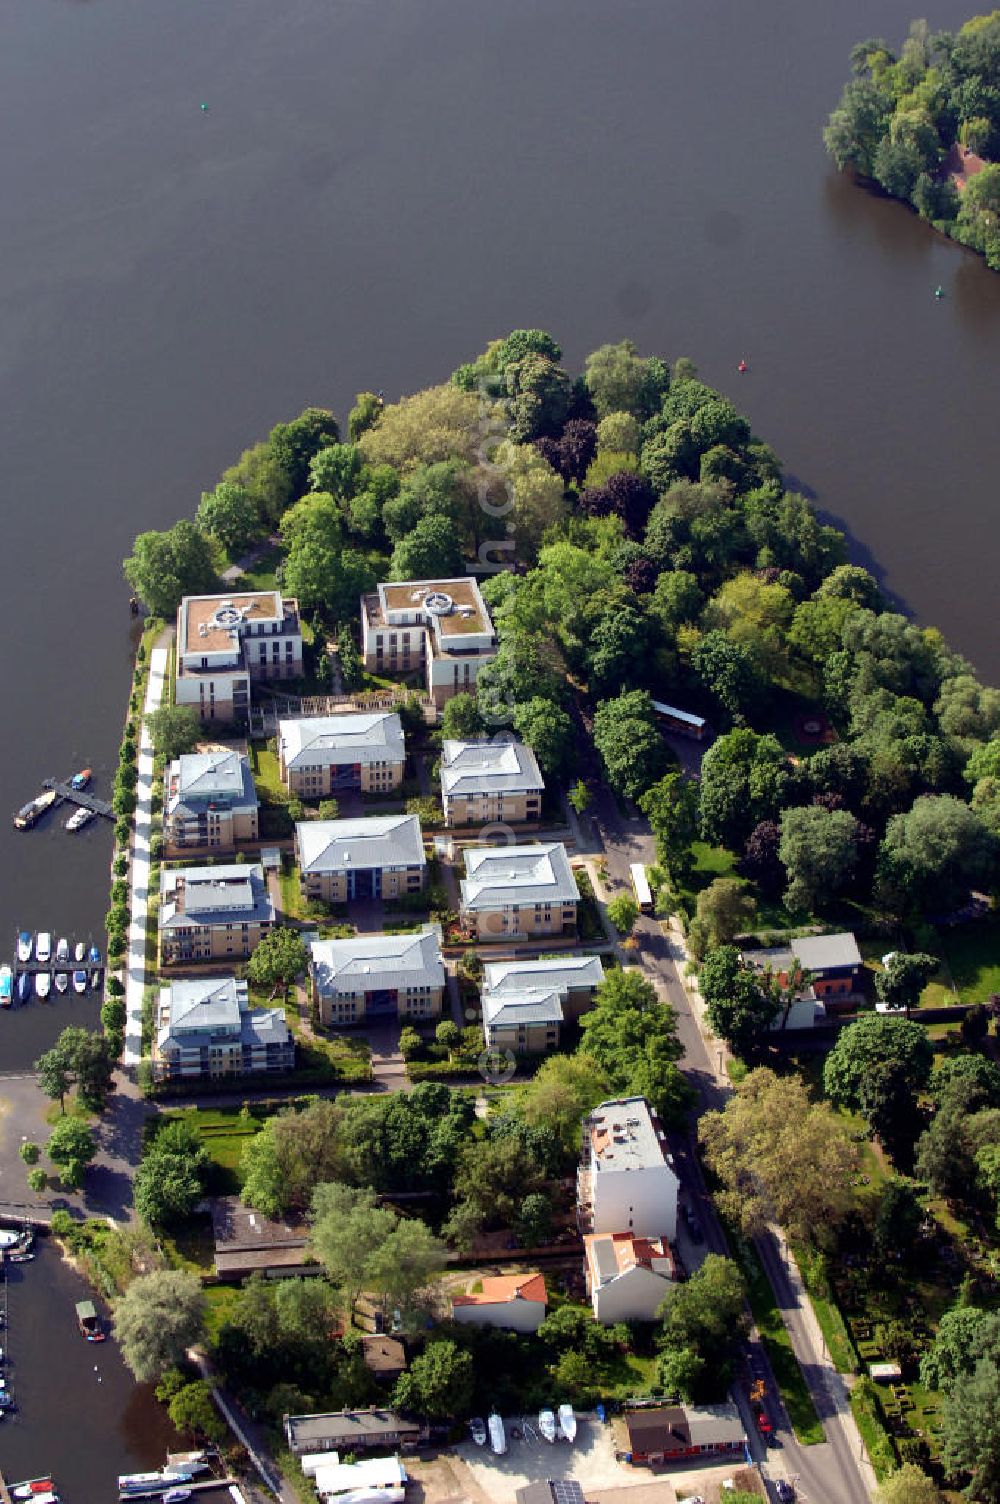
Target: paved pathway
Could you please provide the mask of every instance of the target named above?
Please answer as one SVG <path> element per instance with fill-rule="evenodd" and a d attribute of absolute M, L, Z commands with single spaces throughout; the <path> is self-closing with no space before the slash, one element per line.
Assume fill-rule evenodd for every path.
<path fill-rule="evenodd" d="M 164 691 L 168 660 L 167 648 L 155 647 L 150 656 L 150 670 L 141 726 L 137 767 L 137 805 L 133 825 L 132 858 L 130 866 L 130 899 L 131 919 L 128 938 L 126 990 L 125 998 L 127 1017 L 123 1062 L 126 1067 L 139 1065 L 141 1058 L 142 1011 L 146 974 L 146 926 L 149 895 L 150 845 L 152 822 L 153 745 L 146 726 L 146 718 L 159 707 Z"/>

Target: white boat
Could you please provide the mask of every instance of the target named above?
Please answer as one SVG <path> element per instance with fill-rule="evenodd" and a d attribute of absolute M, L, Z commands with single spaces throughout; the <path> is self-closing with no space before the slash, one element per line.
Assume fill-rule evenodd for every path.
<path fill-rule="evenodd" d="M 18 933 L 17 944 L 17 958 L 19 962 L 26 963 L 31 960 L 32 952 L 32 936 L 30 932 L 23 931 Z"/>
<path fill-rule="evenodd" d="M 41 999 L 45 999 L 49 996 L 51 988 L 51 977 L 49 972 L 45 971 L 40 971 L 35 974 L 35 988 L 37 996 Z"/>
<path fill-rule="evenodd" d="M 163 1504 L 181 1504 L 192 1497 L 193 1491 L 189 1488 L 175 1488 L 170 1490 L 162 1496 Z"/>
<path fill-rule="evenodd" d="M 119 1494 L 124 1497 L 131 1497 L 156 1494 L 164 1494 L 183 1483 L 191 1481 L 191 1474 L 187 1472 L 169 1473 L 165 1471 L 150 1472 L 119 1475 L 118 1480 Z"/>
<path fill-rule="evenodd" d="M 80 995 L 84 994 L 87 990 L 88 980 L 86 971 L 82 969 L 75 969 L 72 975 L 72 984 L 74 992 Z"/>
<path fill-rule="evenodd" d="M 561 1433 L 566 1440 L 571 1443 L 575 1440 L 577 1432 L 577 1420 L 570 1404 L 562 1404 L 558 1410 L 558 1420 Z"/>
<path fill-rule="evenodd" d="M 101 981 L 101 974 L 99 970 L 94 970 L 91 976 L 91 984 L 92 988 L 95 992 L 100 989 Z"/>
<path fill-rule="evenodd" d="M 550 1409 L 543 1409 L 538 1416 L 538 1428 L 545 1441 L 551 1443 L 555 1443 L 557 1432 L 557 1425 L 555 1413 Z"/>
<path fill-rule="evenodd" d="M 54 1485 L 51 1478 L 45 1477 L 25 1481 L 10 1488 L 11 1497 L 18 1499 L 29 1499 L 36 1500 L 40 1498 L 55 1499 Z"/>
<path fill-rule="evenodd" d="M 60 937 L 57 943 L 55 953 L 57 962 L 67 962 L 70 958 L 70 950 L 68 940 L 64 937 Z"/>
<path fill-rule="evenodd" d="M 60 971 L 55 973 L 54 981 L 56 989 L 60 994 L 65 994 L 69 986 L 69 975 L 64 971 Z"/>
<path fill-rule="evenodd" d="M 470 1422 L 470 1429 L 472 1438 L 475 1444 L 480 1447 L 485 1446 L 487 1439 L 487 1432 L 485 1424 L 481 1417 L 475 1417 Z"/>
<path fill-rule="evenodd" d="M 0 969 L 0 1007 L 10 1007 L 13 999 L 13 975 L 12 968 L 7 964 L 1 964 Z"/>
<path fill-rule="evenodd" d="M 38 932 L 35 938 L 35 956 L 38 962 L 45 963 L 51 959 L 52 949 L 51 932 Z"/>
<path fill-rule="evenodd" d="M 77 941 L 74 950 L 74 958 L 78 965 L 86 960 L 86 948 L 84 942 Z"/>
<path fill-rule="evenodd" d="M 67 831 L 74 832 L 80 830 L 95 818 L 95 811 L 84 807 L 80 806 L 65 820 L 64 827 Z"/>
<path fill-rule="evenodd" d="M 503 1422 L 498 1413 L 492 1412 L 488 1419 L 488 1428 L 491 1448 L 495 1455 L 505 1455 L 507 1446 Z"/>

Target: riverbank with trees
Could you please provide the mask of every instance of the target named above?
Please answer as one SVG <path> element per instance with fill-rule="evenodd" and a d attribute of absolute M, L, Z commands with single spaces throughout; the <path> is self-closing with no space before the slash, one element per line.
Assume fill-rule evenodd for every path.
<path fill-rule="evenodd" d="M 914 21 L 898 55 L 881 38 L 858 42 L 851 54 L 852 74 L 823 134 L 827 149 L 840 170 L 852 168 L 861 178 L 876 183 L 888 194 L 906 202 L 941 232 L 983 255 L 988 266 L 1000 272 L 1000 11 L 971 18 L 955 33 L 931 31 L 926 20 Z"/>

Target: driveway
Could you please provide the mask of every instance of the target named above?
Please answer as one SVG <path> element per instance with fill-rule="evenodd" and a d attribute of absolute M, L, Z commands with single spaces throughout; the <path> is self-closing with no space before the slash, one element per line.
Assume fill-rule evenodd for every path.
<path fill-rule="evenodd" d="M 399 1048 L 401 1026 L 398 1019 L 388 1018 L 383 1021 L 366 1023 L 363 1032 L 371 1048 L 373 1082 L 376 1090 L 383 1092 L 412 1090 L 412 1084 L 406 1074 L 404 1061 Z"/>

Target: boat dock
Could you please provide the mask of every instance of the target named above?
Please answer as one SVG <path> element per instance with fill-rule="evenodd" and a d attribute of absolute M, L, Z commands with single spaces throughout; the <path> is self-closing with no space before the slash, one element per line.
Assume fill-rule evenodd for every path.
<path fill-rule="evenodd" d="M 189 1491 L 193 1494 L 233 1486 L 239 1481 L 235 1476 L 227 1476 L 221 1478 L 215 1477 L 204 1479 L 187 1479 L 177 1482 L 176 1487 Z M 131 1489 L 127 1492 L 119 1491 L 119 1500 L 146 1498 L 161 1498 L 166 1490 L 161 1486 L 147 1490 Z M 0 1504 L 2 1504 L 3 1497 L 0 1493 Z"/>
<path fill-rule="evenodd" d="M 44 789 L 53 791 L 57 794 L 56 805 L 64 801 L 74 803 L 110 820 L 115 818 L 111 803 L 97 797 L 83 789 L 74 788 L 70 783 L 46 778 L 42 785 Z"/>

